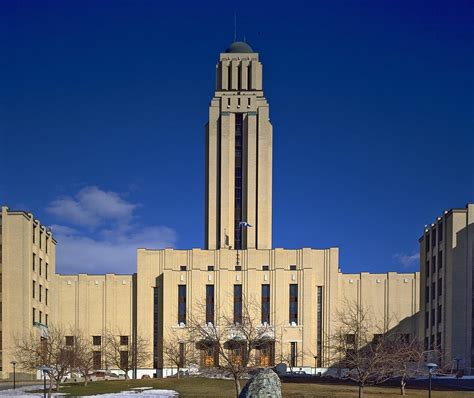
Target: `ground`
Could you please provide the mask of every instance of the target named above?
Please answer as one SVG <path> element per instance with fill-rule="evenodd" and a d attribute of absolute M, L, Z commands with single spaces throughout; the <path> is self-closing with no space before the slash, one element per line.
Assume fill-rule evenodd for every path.
<path fill-rule="evenodd" d="M 61 392 L 68 393 L 73 396 L 82 396 L 123 391 L 135 387 L 152 387 L 156 389 L 164 389 L 175 390 L 180 394 L 180 398 L 193 397 L 234 397 L 234 386 L 232 381 L 228 380 L 205 379 L 199 378 L 167 378 L 162 379 L 119 381 L 103 381 L 90 383 L 87 387 L 76 384 L 67 385 L 61 388 Z M 317 398 L 348 397 L 357 396 L 357 386 L 296 383 L 282 383 L 283 397 L 313 397 Z M 399 388 L 366 387 L 364 397 L 369 398 L 381 397 L 385 398 L 400 397 Z M 473 392 L 469 393 L 457 391 L 433 391 L 432 398 L 447 398 L 474 397 Z M 407 397 L 427 397 L 427 391 L 407 389 Z"/>

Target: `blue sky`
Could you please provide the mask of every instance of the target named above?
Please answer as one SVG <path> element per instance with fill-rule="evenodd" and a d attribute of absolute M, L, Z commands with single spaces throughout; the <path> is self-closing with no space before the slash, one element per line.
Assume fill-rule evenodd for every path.
<path fill-rule="evenodd" d="M 44 224 L 53 225 L 58 242 L 58 271 L 63 272 L 134 272 L 136 247 L 202 247 L 204 225 L 204 126 L 214 86 L 215 64 L 219 55 L 233 39 L 233 14 L 237 12 L 239 40 L 245 38 L 260 55 L 264 66 L 264 86 L 274 128 L 274 247 L 340 247 L 340 265 L 344 272 L 417 271 L 418 238 L 424 227 L 445 210 L 474 201 L 473 76 L 472 6 L 469 1 L 372 1 L 290 2 L 240 2 L 236 3 L 132 1 L 20 1 L 3 3 L 0 19 L 0 50 L 3 55 L 0 102 L 0 203 L 32 211 Z"/>

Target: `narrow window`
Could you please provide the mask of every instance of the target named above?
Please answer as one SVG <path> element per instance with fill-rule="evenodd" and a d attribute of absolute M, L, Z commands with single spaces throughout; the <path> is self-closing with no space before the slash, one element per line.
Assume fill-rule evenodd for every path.
<path fill-rule="evenodd" d="M 434 326 L 435 324 L 435 309 L 432 309 L 431 312 L 431 326 Z"/>
<path fill-rule="evenodd" d="M 184 367 L 185 361 L 185 344 L 184 342 L 180 342 L 179 345 L 179 367 Z"/>
<path fill-rule="evenodd" d="M 124 351 L 120 351 L 120 368 L 125 369 L 129 368 L 128 367 L 129 359 L 129 352 L 126 350 L 122 350 Z"/>
<path fill-rule="evenodd" d="M 262 284 L 261 293 L 262 291 L 261 314 L 261 323 L 263 324 L 265 323 L 270 324 L 270 285 L 268 284 Z"/>
<path fill-rule="evenodd" d="M 440 271 L 443 265 L 443 255 L 441 254 L 444 254 L 440 251 L 438 254 L 438 271 Z"/>
<path fill-rule="evenodd" d="M 437 318 L 438 324 L 442 322 L 442 307 L 440 304 L 438 307 L 438 315 L 437 313 L 438 320 Z"/>
<path fill-rule="evenodd" d="M 433 275 L 436 271 L 436 257 L 434 256 L 432 257 L 431 268 L 432 273 Z"/>
<path fill-rule="evenodd" d="M 430 244 L 429 233 L 427 232 L 425 236 L 425 251 L 428 252 L 429 252 L 430 248 Z"/>
<path fill-rule="evenodd" d="M 45 263 L 45 278 L 48 279 L 48 263 Z"/>
<path fill-rule="evenodd" d="M 33 253 L 33 257 L 32 266 L 33 272 L 35 271 L 36 259 L 36 255 L 37 254 Z"/>
<path fill-rule="evenodd" d="M 49 240 L 48 236 L 46 236 L 45 243 L 45 252 L 48 253 L 48 250 Z"/>
<path fill-rule="evenodd" d="M 41 229 L 40 228 L 39 235 L 39 247 L 41 250 L 42 246 L 42 239 L 43 233 Z"/>
<path fill-rule="evenodd" d="M 39 288 L 39 300 L 41 303 L 42 299 L 42 286 L 40 283 Z"/>
<path fill-rule="evenodd" d="M 298 324 L 298 285 L 296 284 L 290 284 L 289 289 L 289 323 L 292 324 Z"/>
<path fill-rule="evenodd" d="M 65 336 L 66 347 L 67 346 L 73 346 L 74 344 L 74 336 Z"/>
<path fill-rule="evenodd" d="M 322 326 L 323 320 L 323 287 L 318 285 L 317 290 L 317 329 L 316 327 L 317 335 L 317 356 L 316 354 L 317 367 L 322 367 L 322 338 L 323 330 Z"/>
<path fill-rule="evenodd" d="M 443 225 L 442 221 L 438 223 L 438 242 L 441 242 L 443 239 Z"/>
<path fill-rule="evenodd" d="M 45 314 L 45 324 L 48 325 L 48 314 Z"/>
<path fill-rule="evenodd" d="M 242 191 L 243 193 L 243 181 L 242 177 L 243 161 L 242 153 L 243 149 L 243 113 L 235 113 L 235 145 L 234 168 L 235 166 L 234 175 L 234 248 L 238 250 L 240 249 L 244 249 L 244 227 L 240 224 L 243 220 Z"/>
<path fill-rule="evenodd" d="M 234 306 L 233 310 L 234 319 L 234 323 L 242 324 L 242 285 L 240 284 L 234 284 Z"/>
<path fill-rule="evenodd" d="M 120 336 L 120 345 L 125 346 L 127 346 L 129 343 L 129 336 Z"/>
<path fill-rule="evenodd" d="M 425 316 L 425 329 L 428 329 L 429 327 L 429 313 L 430 312 L 426 311 Z"/>
<path fill-rule="evenodd" d="M 49 291 L 46 287 L 45 292 L 45 304 L 48 305 L 48 293 Z"/>
<path fill-rule="evenodd" d="M 290 361 L 290 367 L 294 367 L 297 366 L 297 342 L 291 342 Z"/>
<path fill-rule="evenodd" d="M 430 300 L 429 290 L 429 286 L 426 286 L 425 289 L 425 301 L 427 304 Z"/>
<path fill-rule="evenodd" d="M 42 260 L 40 257 L 39 262 L 39 274 L 41 277 L 42 273 Z"/>
<path fill-rule="evenodd" d="M 33 308 L 32 317 L 33 321 L 33 325 L 35 324 L 36 320 L 36 310 L 37 309 Z"/>
<path fill-rule="evenodd" d="M 431 233 L 432 240 L 432 244 L 431 244 L 433 248 L 435 247 L 436 243 L 436 229 L 433 229 Z"/>
<path fill-rule="evenodd" d="M 186 285 L 178 285 L 178 324 L 186 324 Z"/>
<path fill-rule="evenodd" d="M 42 311 L 39 311 L 39 323 L 42 323 Z"/>
<path fill-rule="evenodd" d="M 434 300 L 436 296 L 436 283 L 434 282 L 432 282 L 431 289 L 431 299 Z"/>
<path fill-rule="evenodd" d="M 425 271 L 426 278 L 429 278 L 430 274 L 430 264 L 428 259 L 427 258 L 426 263 Z"/>
<path fill-rule="evenodd" d="M 33 228 L 32 239 L 34 245 L 36 242 L 36 225 L 33 224 Z"/>
<path fill-rule="evenodd" d="M 437 348 L 440 349 L 441 349 L 441 332 L 438 332 L 437 335 Z"/>
<path fill-rule="evenodd" d="M 93 336 L 93 345 L 99 346 L 100 344 L 101 346 L 101 336 Z"/>
<path fill-rule="evenodd" d="M 206 285 L 206 323 L 209 323 L 214 324 L 214 285 Z"/>
<path fill-rule="evenodd" d="M 36 295 L 35 290 L 36 292 L 36 283 L 34 280 L 32 283 L 32 295 L 33 299 L 34 299 Z"/>
<path fill-rule="evenodd" d="M 97 370 L 101 368 L 101 351 L 93 351 L 93 367 L 96 371 Z"/>
<path fill-rule="evenodd" d="M 442 294 L 442 278 L 439 278 L 438 281 L 438 296 L 441 296 Z"/>

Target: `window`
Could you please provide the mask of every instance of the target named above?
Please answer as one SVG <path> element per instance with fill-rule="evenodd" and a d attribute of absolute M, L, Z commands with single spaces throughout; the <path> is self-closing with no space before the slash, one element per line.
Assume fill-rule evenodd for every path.
<path fill-rule="evenodd" d="M 36 310 L 37 309 L 33 308 L 32 315 L 33 324 L 37 323 L 36 322 Z"/>
<path fill-rule="evenodd" d="M 270 285 L 268 284 L 262 284 L 261 293 L 262 296 L 261 301 L 261 321 L 263 325 L 265 323 L 270 324 Z"/>
<path fill-rule="evenodd" d="M 441 242 L 443 239 L 443 225 L 442 221 L 438 223 L 438 242 Z"/>
<path fill-rule="evenodd" d="M 431 335 L 431 349 L 434 349 L 435 347 L 435 335 L 433 335 L 435 334 Z"/>
<path fill-rule="evenodd" d="M 39 288 L 39 300 L 41 303 L 42 299 L 42 286 L 40 283 Z"/>
<path fill-rule="evenodd" d="M 263 271 L 268 271 L 269 270 L 269 266 L 267 265 L 263 265 L 262 268 Z"/>
<path fill-rule="evenodd" d="M 186 324 L 186 285 L 178 285 L 178 324 Z"/>
<path fill-rule="evenodd" d="M 427 258 L 426 263 L 425 270 L 426 278 L 429 278 L 430 274 L 430 264 L 428 259 Z"/>
<path fill-rule="evenodd" d="M 181 265 L 180 267 L 180 271 L 186 271 L 187 270 L 187 266 L 185 265 Z"/>
<path fill-rule="evenodd" d="M 439 278 L 438 281 L 438 296 L 441 296 L 442 294 L 442 278 Z"/>
<path fill-rule="evenodd" d="M 240 284 L 234 284 L 234 304 L 233 313 L 234 323 L 238 323 L 241 324 L 242 322 L 242 285 Z"/>
<path fill-rule="evenodd" d="M 430 312 L 426 311 L 425 316 L 425 329 L 428 329 L 429 327 L 429 313 Z"/>
<path fill-rule="evenodd" d="M 45 292 L 45 304 L 48 305 L 48 293 L 49 291 L 46 287 Z"/>
<path fill-rule="evenodd" d="M 74 336 L 65 336 L 66 346 L 73 346 L 74 344 Z"/>
<path fill-rule="evenodd" d="M 125 351 L 120 351 L 120 368 L 125 369 L 129 368 L 128 367 L 128 355 L 129 357 L 128 351 L 124 350 Z"/>
<path fill-rule="evenodd" d="M 436 344 L 438 349 L 442 348 L 441 347 L 441 332 L 439 332 L 437 333 L 437 337 Z"/>
<path fill-rule="evenodd" d="M 93 338 L 92 337 L 93 343 L 93 345 L 97 345 L 95 346 L 101 345 L 101 336 L 92 336 Z"/>
<path fill-rule="evenodd" d="M 355 343 L 355 334 L 346 334 L 345 337 L 346 344 L 350 345 L 354 345 Z"/>
<path fill-rule="evenodd" d="M 438 254 L 438 271 L 441 270 L 441 269 L 443 265 L 443 254 L 441 250 Z"/>
<path fill-rule="evenodd" d="M 33 268 L 32 266 L 33 272 L 35 271 L 36 259 L 36 255 L 37 254 L 33 253 L 33 257 L 32 264 Z"/>
<path fill-rule="evenodd" d="M 436 296 L 436 286 L 435 282 L 432 282 L 431 289 L 431 299 L 434 300 Z"/>
<path fill-rule="evenodd" d="M 235 271 L 241 271 L 241 266 L 240 265 L 236 265 L 235 267 Z"/>
<path fill-rule="evenodd" d="M 42 273 L 42 260 L 40 257 L 39 262 L 39 274 L 41 277 Z"/>
<path fill-rule="evenodd" d="M 322 367 L 322 333 L 323 327 L 322 329 L 323 317 L 323 287 L 318 285 L 317 290 L 317 331 L 316 329 L 317 335 L 317 367 Z"/>
<path fill-rule="evenodd" d="M 426 286 L 425 289 L 425 302 L 428 303 L 429 303 L 430 299 L 429 290 L 429 286 Z"/>
<path fill-rule="evenodd" d="M 39 246 L 40 250 L 42 246 L 42 239 L 43 233 L 41 229 L 40 228 L 39 237 Z"/>
<path fill-rule="evenodd" d="M 290 352 L 290 367 L 294 367 L 297 366 L 297 342 L 291 342 L 290 345 L 291 345 Z"/>
<path fill-rule="evenodd" d="M 33 224 L 33 228 L 32 239 L 34 245 L 36 242 L 36 225 Z"/>
<path fill-rule="evenodd" d="M 438 320 L 437 318 L 438 324 L 441 323 L 442 319 L 442 305 L 439 305 L 438 308 L 437 314 Z"/>
<path fill-rule="evenodd" d="M 48 263 L 45 263 L 45 278 L 48 279 Z"/>
<path fill-rule="evenodd" d="M 129 343 L 129 336 L 120 336 L 120 345 L 125 346 L 127 346 Z"/>
<path fill-rule="evenodd" d="M 48 253 L 48 248 L 49 240 L 48 236 L 46 236 L 45 245 L 45 252 Z"/>
<path fill-rule="evenodd" d="M 101 351 L 93 351 L 93 367 L 96 371 L 97 370 L 101 368 Z"/>
<path fill-rule="evenodd" d="M 431 271 L 433 275 L 436 271 L 436 258 L 434 255 L 432 258 L 431 267 Z"/>
<path fill-rule="evenodd" d="M 206 323 L 210 323 L 214 324 L 214 285 L 206 285 Z"/>
<path fill-rule="evenodd" d="M 431 326 L 434 326 L 435 324 L 435 311 L 433 308 L 431 311 Z"/>
<path fill-rule="evenodd" d="M 184 367 L 185 361 L 185 343 L 183 342 L 179 342 L 179 367 Z"/>
<path fill-rule="evenodd" d="M 289 289 L 289 320 L 290 324 L 294 323 L 297 324 L 298 322 L 298 285 L 296 284 L 290 284 Z"/>
<path fill-rule="evenodd" d="M 39 323 L 42 323 L 42 311 L 39 311 Z"/>
<path fill-rule="evenodd" d="M 45 314 L 45 324 L 48 325 L 48 314 Z"/>
<path fill-rule="evenodd" d="M 36 294 L 35 295 L 36 287 L 36 283 L 34 280 L 32 283 L 32 295 L 33 299 L 35 298 Z"/>
<path fill-rule="evenodd" d="M 428 252 L 429 252 L 430 248 L 430 244 L 429 233 L 427 232 L 425 236 L 425 251 Z"/>
<path fill-rule="evenodd" d="M 290 270 L 296 270 L 297 269 L 296 265 L 290 265 Z"/>
<path fill-rule="evenodd" d="M 424 349 L 427 350 L 428 350 L 429 346 L 429 337 L 425 337 L 424 340 Z"/>
<path fill-rule="evenodd" d="M 436 244 L 436 229 L 432 229 L 431 235 L 432 239 L 432 244 L 431 242 L 433 249 Z"/>
<path fill-rule="evenodd" d="M 235 122 L 234 165 L 234 233 L 234 248 L 237 250 L 244 248 L 243 239 L 244 241 L 244 227 L 240 224 L 243 220 L 242 193 L 243 191 L 243 181 L 242 177 L 243 161 L 242 151 L 243 147 L 242 143 L 244 134 L 243 119 L 243 113 L 235 113 Z"/>
<path fill-rule="evenodd" d="M 208 265 L 207 270 L 210 271 L 214 271 L 214 265 Z"/>

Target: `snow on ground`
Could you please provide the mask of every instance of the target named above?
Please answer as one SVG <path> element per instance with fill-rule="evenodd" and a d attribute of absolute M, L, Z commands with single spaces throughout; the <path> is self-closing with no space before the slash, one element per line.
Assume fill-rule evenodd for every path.
<path fill-rule="evenodd" d="M 117 397 L 124 398 L 138 398 L 142 396 L 149 398 L 169 398 L 178 397 L 178 392 L 171 390 L 159 390 L 143 388 L 137 388 L 132 391 L 124 391 L 119 393 L 109 394 L 94 395 L 90 397 L 109 398 Z M 28 398 L 37 397 L 43 397 L 43 393 L 29 393 L 28 391 L 42 390 L 43 386 L 42 385 L 30 386 L 19 387 L 15 390 L 12 389 L 0 391 L 0 397 Z M 56 393 L 52 392 L 52 397 L 66 397 L 68 394 L 60 393 Z"/>

